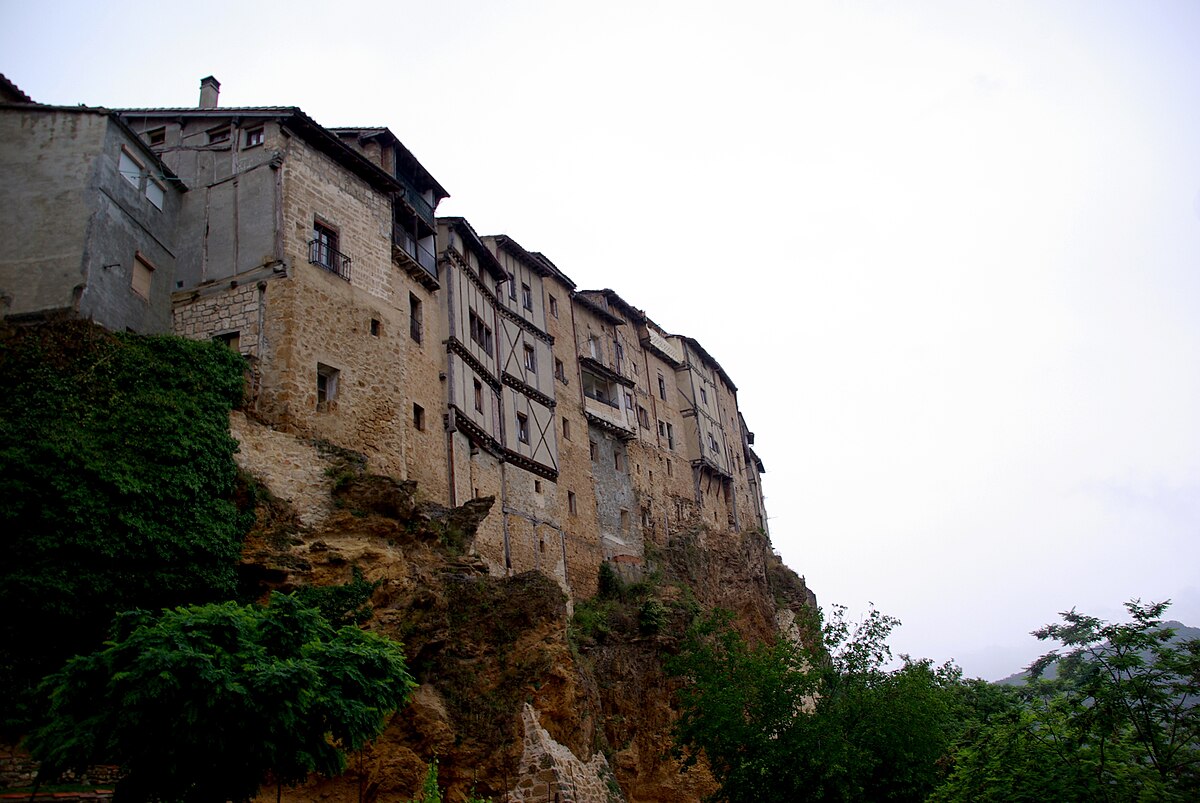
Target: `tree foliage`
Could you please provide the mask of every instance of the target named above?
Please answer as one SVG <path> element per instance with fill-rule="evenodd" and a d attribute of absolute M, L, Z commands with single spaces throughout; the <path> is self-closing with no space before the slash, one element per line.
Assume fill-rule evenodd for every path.
<path fill-rule="evenodd" d="M 97 763 L 119 764 L 125 773 L 116 790 L 119 801 L 202 801 L 249 800 L 269 775 L 277 782 L 296 783 L 314 771 L 334 776 L 345 769 L 345 751 L 357 749 L 382 730 L 387 714 L 402 706 L 414 684 L 406 669 L 399 644 L 348 625 L 335 630 L 320 613 L 291 596 L 274 595 L 268 607 L 240 606 L 232 602 L 180 608 L 155 615 L 138 610 L 120 615 L 103 650 L 73 659 L 43 683 L 48 715 L 26 742 L 47 776 Z"/>
<path fill-rule="evenodd" d="M 6 558 L 0 562 L 0 606 L 7 614 L 0 623 L 0 689 L 6 716 L 44 674 L 74 652 L 98 646 L 115 612 L 136 607 L 153 608 L 232 597 L 241 541 L 252 520 L 231 502 L 236 473 L 227 416 L 242 397 L 244 361 L 223 345 L 175 338 L 113 334 L 81 321 L 0 331 L 0 369 L 8 386 L 0 401 L 0 538 Z"/>
<path fill-rule="evenodd" d="M 873 610 L 856 627 L 849 624 L 839 608 L 821 631 L 821 643 L 809 647 L 784 637 L 768 643 L 748 644 L 720 617 L 706 619 L 692 629 L 669 668 L 686 681 L 679 693 L 682 713 L 676 728 L 676 742 L 687 763 L 703 754 L 721 785 L 716 799 L 725 801 L 884 800 L 923 800 L 939 779 L 937 763 L 955 737 L 961 703 L 960 672 L 951 665 L 939 667 L 904 657 L 901 669 L 885 669 L 892 656 L 885 640 L 898 621 Z"/>
<path fill-rule="evenodd" d="M 935 801 L 1046 800 L 1077 801 L 1196 800 L 1200 792 L 1200 639 L 1179 640 L 1161 618 L 1169 603 L 1143 604 L 1136 600 L 1125 604 L 1132 621 L 1112 624 L 1072 610 L 1062 614 L 1062 621 L 1034 632 L 1039 639 L 1058 641 L 1063 647 L 1049 651 L 1030 666 L 1031 682 L 1023 689 L 1024 704 L 969 736 L 955 753 L 953 770 Z M 1057 676 L 1050 681 L 1041 677 L 1050 664 L 1057 664 Z"/>

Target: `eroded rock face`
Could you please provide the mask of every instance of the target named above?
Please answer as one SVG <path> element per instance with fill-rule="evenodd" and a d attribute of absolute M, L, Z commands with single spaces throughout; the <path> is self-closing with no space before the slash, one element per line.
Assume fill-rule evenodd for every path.
<path fill-rule="evenodd" d="M 266 487 L 259 497 L 258 522 L 242 554 L 246 582 L 266 592 L 347 582 L 355 568 L 377 586 L 371 600 L 375 615 L 366 626 L 404 643 L 411 672 L 420 684 L 407 708 L 395 714 L 379 740 L 350 757 L 346 773 L 334 779 L 315 778 L 300 788 L 282 790 L 283 800 L 347 803 L 412 799 L 435 756 L 446 801 L 463 800 L 468 794 L 500 800 L 555 800 L 579 803 L 699 801 L 717 788 L 702 764 L 684 772 L 670 754 L 676 682 L 662 668 L 696 611 L 720 606 L 734 612 L 738 626 L 750 638 L 767 638 L 792 624 L 796 613 L 815 602 L 802 580 L 780 563 L 764 536 L 696 528 L 678 532 L 648 555 L 638 599 L 611 604 L 604 634 L 584 635 L 572 622 L 568 600 L 557 580 L 539 572 L 497 577 L 474 549 L 474 532 L 492 509 L 492 498 L 474 499 L 455 510 L 417 502 L 413 484 L 366 474 L 350 455 L 272 431 L 243 418 L 233 428 L 243 447 L 238 461 Z M 659 612 L 654 629 L 639 620 L 639 606 L 652 598 Z"/>

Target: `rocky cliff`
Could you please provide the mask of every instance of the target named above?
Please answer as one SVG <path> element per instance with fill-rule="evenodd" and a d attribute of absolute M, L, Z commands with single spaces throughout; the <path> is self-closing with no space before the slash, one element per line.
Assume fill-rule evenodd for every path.
<path fill-rule="evenodd" d="M 353 756 L 347 774 L 283 791 L 284 800 L 381 801 L 411 798 L 430 761 L 436 757 L 448 801 L 472 794 L 498 801 L 697 801 L 716 787 L 702 767 L 684 772 L 670 753 L 674 682 L 662 668 L 695 613 L 718 606 L 734 612 L 739 629 L 758 639 L 772 636 L 815 600 L 800 577 L 782 564 L 762 534 L 715 530 L 698 522 L 647 550 L 645 567 L 635 577 L 606 572 L 598 599 L 571 601 L 557 582 L 537 572 L 493 577 L 472 549 L 476 528 L 491 512 L 492 498 L 475 499 L 454 510 L 420 502 L 416 485 L 366 473 L 356 455 L 272 430 L 235 412 L 232 430 L 242 446 L 238 463 L 260 483 L 256 523 L 243 554 L 243 577 L 264 592 L 345 583 L 358 571 L 376 586 L 370 601 L 374 614 L 367 626 L 402 641 L 420 688 L 375 744 Z"/>

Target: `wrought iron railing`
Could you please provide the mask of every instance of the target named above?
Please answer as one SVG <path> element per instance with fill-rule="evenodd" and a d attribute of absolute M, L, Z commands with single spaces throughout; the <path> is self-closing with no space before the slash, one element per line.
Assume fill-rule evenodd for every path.
<path fill-rule="evenodd" d="M 323 268 L 348 281 L 351 281 L 351 258 L 333 248 L 329 242 L 318 239 L 309 241 L 309 262 Z"/>

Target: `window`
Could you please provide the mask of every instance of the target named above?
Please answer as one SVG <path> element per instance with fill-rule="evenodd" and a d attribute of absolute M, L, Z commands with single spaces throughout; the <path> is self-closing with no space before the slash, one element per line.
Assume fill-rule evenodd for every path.
<path fill-rule="evenodd" d="M 165 145 L 166 132 L 164 127 L 160 127 L 146 132 L 146 140 L 151 147 L 160 147 Z"/>
<path fill-rule="evenodd" d="M 701 402 L 707 405 L 707 394 L 705 388 L 701 387 L 700 391 Z"/>
<path fill-rule="evenodd" d="M 212 145 L 226 143 L 230 140 L 230 130 L 228 126 L 224 126 L 212 129 L 207 132 L 208 138 L 208 144 Z"/>
<path fill-rule="evenodd" d="M 473 341 L 483 349 L 488 356 L 492 356 L 492 331 L 476 313 L 473 309 L 469 311 L 470 336 Z"/>
<path fill-rule="evenodd" d="M 413 340 L 418 343 L 422 342 L 423 329 L 422 310 L 422 301 L 415 296 L 414 294 L 410 293 L 409 303 L 410 317 L 410 335 Z"/>
<path fill-rule="evenodd" d="M 572 491 L 568 491 L 568 503 L 569 513 L 574 516 L 578 514 L 577 505 L 577 501 L 576 494 Z"/>
<path fill-rule="evenodd" d="M 609 406 L 619 408 L 619 397 L 616 397 L 607 380 L 602 379 L 585 370 L 582 374 L 582 381 L 583 391 L 586 396 Z"/>
<path fill-rule="evenodd" d="M 318 362 L 317 367 L 317 410 L 327 410 L 329 405 L 337 398 L 339 371 L 335 368 Z"/>
<path fill-rule="evenodd" d="M 261 126 L 256 128 L 250 129 L 245 132 L 245 147 L 249 148 L 262 145 L 264 142 L 264 130 Z"/>
<path fill-rule="evenodd" d="M 614 469 L 618 472 L 623 470 L 623 462 L 621 453 L 618 451 L 614 451 Z"/>
<path fill-rule="evenodd" d="M 542 484 L 540 480 L 534 479 L 534 489 L 535 493 L 542 493 Z M 544 540 L 542 543 L 543 552 L 544 550 Z"/>
<path fill-rule="evenodd" d="M 375 337 L 379 337 L 381 330 L 381 324 L 380 320 L 372 318 L 370 321 L 370 334 Z"/>
<path fill-rule="evenodd" d="M 666 400 L 666 393 L 665 380 L 662 374 L 660 373 L 657 378 L 659 395 L 661 400 Z"/>
<path fill-rule="evenodd" d="M 567 379 L 565 373 L 565 366 L 562 360 L 555 358 L 554 363 L 554 377 L 564 384 L 567 384 Z"/>
<path fill-rule="evenodd" d="M 482 383 L 477 379 L 473 379 L 474 401 L 474 406 L 476 411 L 483 412 L 483 396 Z"/>
<path fill-rule="evenodd" d="M 420 431 L 425 431 L 425 412 L 423 407 L 415 403 L 413 405 L 413 424 L 414 428 Z"/>
<path fill-rule="evenodd" d="M 564 418 L 562 422 L 562 426 L 563 438 L 566 440 L 570 440 L 570 422 L 568 419 Z"/>
<path fill-rule="evenodd" d="M 236 331 L 217 335 L 212 338 L 214 341 L 223 343 L 232 350 L 236 352 L 240 350 L 240 331 Z"/>
<path fill-rule="evenodd" d="M 548 297 L 549 301 L 549 306 L 550 312 L 553 317 L 558 318 L 558 306 L 557 299 L 551 293 Z"/>
<path fill-rule="evenodd" d="M 512 272 L 508 272 L 507 275 L 509 294 L 510 299 L 516 300 L 516 285 L 514 276 Z"/>
<path fill-rule="evenodd" d="M 589 440 L 589 455 L 591 460 L 595 461 L 597 454 L 597 443 L 593 440 Z"/>
<path fill-rule="evenodd" d="M 615 346 L 616 364 L 618 371 L 619 371 L 623 363 L 624 357 L 624 351 L 622 343 L 618 340 L 614 341 Z"/>
<path fill-rule="evenodd" d="M 534 347 L 528 344 L 524 344 L 524 363 L 525 369 L 532 372 L 536 372 L 536 355 Z"/>
<path fill-rule="evenodd" d="M 669 477 L 673 476 L 673 470 L 672 463 L 669 459 L 666 462 L 666 468 L 667 476 Z"/>
<path fill-rule="evenodd" d="M 648 412 L 643 406 L 638 405 L 637 410 L 637 417 L 639 425 L 644 429 L 648 429 L 650 428 Z"/>
<path fill-rule="evenodd" d="M 139 251 L 135 256 L 131 282 L 132 290 L 147 301 L 150 297 L 154 267 Z"/>
<path fill-rule="evenodd" d="M 157 209 L 162 210 L 165 199 L 165 189 L 163 185 L 155 179 L 148 176 L 145 187 L 145 196 Z"/>
<path fill-rule="evenodd" d="M 529 429 L 528 418 L 525 414 L 517 413 L 517 436 L 519 441 L 528 444 L 529 442 Z"/>
<path fill-rule="evenodd" d="M 625 401 L 627 409 L 634 409 L 633 397 L 630 392 L 625 392 Z"/>
<path fill-rule="evenodd" d="M 715 437 L 711 431 L 708 434 L 709 446 L 711 451 L 715 453 L 719 453 L 719 445 Z"/>
<path fill-rule="evenodd" d="M 143 168 L 142 163 L 136 159 L 127 151 L 122 149 L 119 159 L 119 169 L 120 175 L 130 183 L 135 188 L 140 188 Z"/>
<path fill-rule="evenodd" d="M 600 359 L 599 339 L 593 335 L 589 335 L 588 342 L 588 347 L 589 355 L 594 359 Z"/>
<path fill-rule="evenodd" d="M 620 509 L 619 514 L 620 529 L 624 532 L 629 530 L 629 512 L 625 509 Z"/>
<path fill-rule="evenodd" d="M 335 272 L 335 261 L 338 254 L 339 239 L 337 231 L 330 227 L 319 222 L 314 222 L 312 246 L 310 250 L 310 262 Z"/>
<path fill-rule="evenodd" d="M 532 311 L 533 307 L 532 291 L 530 285 L 522 283 L 521 290 L 522 306 L 527 310 Z"/>
<path fill-rule="evenodd" d="M 644 529 L 648 529 L 650 526 L 650 510 L 644 506 L 641 510 L 641 524 Z"/>
<path fill-rule="evenodd" d="M 673 426 L 671 423 L 666 423 L 666 435 L 669 449 L 674 450 Z"/>

